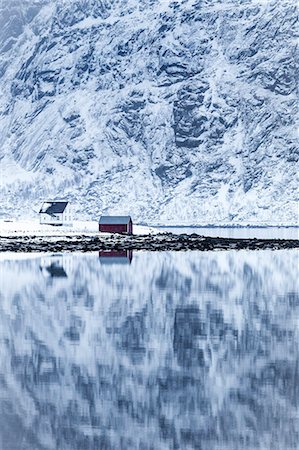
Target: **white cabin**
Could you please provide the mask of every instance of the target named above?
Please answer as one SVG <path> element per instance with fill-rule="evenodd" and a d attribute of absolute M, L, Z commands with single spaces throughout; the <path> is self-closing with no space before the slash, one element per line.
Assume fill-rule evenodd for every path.
<path fill-rule="evenodd" d="M 44 202 L 39 212 L 40 224 L 54 225 L 58 226 L 59 225 L 72 225 L 72 220 L 73 220 L 71 208 L 69 202 L 65 201 L 48 201 Z"/>

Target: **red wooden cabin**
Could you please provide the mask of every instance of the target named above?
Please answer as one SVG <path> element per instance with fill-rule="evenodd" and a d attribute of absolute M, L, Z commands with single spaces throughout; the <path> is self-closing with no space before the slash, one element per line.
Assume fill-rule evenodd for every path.
<path fill-rule="evenodd" d="M 133 251 L 131 250 L 101 250 L 103 251 L 99 251 L 99 257 L 101 264 L 131 264 L 133 256 Z"/>
<path fill-rule="evenodd" d="M 133 234 L 133 225 L 132 220 L 130 216 L 101 216 L 99 223 L 99 232 L 114 233 L 129 234 Z"/>

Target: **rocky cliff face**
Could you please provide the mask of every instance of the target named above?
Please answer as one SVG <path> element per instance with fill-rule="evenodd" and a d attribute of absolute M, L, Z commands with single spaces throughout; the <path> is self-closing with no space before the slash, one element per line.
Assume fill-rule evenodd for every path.
<path fill-rule="evenodd" d="M 151 223 L 290 223 L 296 221 L 296 164 L 298 160 L 295 129 L 296 107 L 296 2 L 292 0 L 265 1 L 259 0 L 196 1 L 140 0 L 13 1 L 3 0 L 0 15 L 5 24 L 0 35 L 0 85 L 2 93 L 0 103 L 1 213 L 34 215 L 44 197 L 67 197 L 77 205 L 78 216 L 95 217 L 104 212 L 131 213 L 136 220 Z"/>

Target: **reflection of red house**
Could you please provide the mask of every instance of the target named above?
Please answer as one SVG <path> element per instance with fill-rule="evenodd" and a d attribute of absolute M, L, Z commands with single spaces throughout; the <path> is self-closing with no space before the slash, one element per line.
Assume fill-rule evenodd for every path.
<path fill-rule="evenodd" d="M 132 220 L 130 216 L 101 216 L 99 223 L 99 231 L 101 232 L 112 233 L 133 234 L 133 225 Z"/>
<path fill-rule="evenodd" d="M 132 250 L 105 250 L 99 252 L 99 256 L 101 264 L 131 264 L 132 258 L 133 258 L 133 254 Z"/>

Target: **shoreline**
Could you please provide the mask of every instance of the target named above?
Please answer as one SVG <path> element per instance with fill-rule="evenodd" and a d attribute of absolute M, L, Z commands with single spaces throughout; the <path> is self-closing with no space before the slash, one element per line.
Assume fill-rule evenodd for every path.
<path fill-rule="evenodd" d="M 15 252 L 19 253 L 40 252 L 85 252 L 105 250 L 135 250 L 158 251 L 178 251 L 197 250 L 201 251 L 216 250 L 254 250 L 271 249 L 275 250 L 282 249 L 292 249 L 299 248 L 299 239 L 244 239 L 213 237 L 202 236 L 195 234 L 188 235 L 184 234 L 161 233 L 152 235 L 115 235 L 103 236 L 95 235 L 91 236 L 81 235 L 74 236 L 70 235 L 52 237 L 46 236 L 12 236 L 0 237 L 0 252 Z"/>

